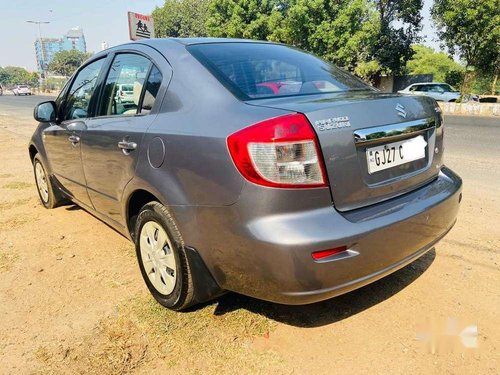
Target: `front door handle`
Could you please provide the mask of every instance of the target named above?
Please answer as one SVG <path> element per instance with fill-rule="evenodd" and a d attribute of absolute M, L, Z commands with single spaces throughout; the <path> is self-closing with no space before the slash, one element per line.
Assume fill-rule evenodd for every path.
<path fill-rule="evenodd" d="M 80 142 L 80 137 L 79 137 L 75 135 L 70 135 L 68 139 L 74 146 Z"/>
<path fill-rule="evenodd" d="M 122 150 L 124 154 L 128 155 L 129 153 L 137 148 L 137 144 L 135 142 L 125 141 L 120 141 L 122 142 L 118 142 L 118 147 Z"/>

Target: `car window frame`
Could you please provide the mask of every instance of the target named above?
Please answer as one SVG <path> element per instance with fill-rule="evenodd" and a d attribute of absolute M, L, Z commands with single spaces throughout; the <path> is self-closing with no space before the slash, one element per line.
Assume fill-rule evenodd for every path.
<path fill-rule="evenodd" d="M 74 122 L 76 119 L 70 119 L 64 120 L 63 116 L 65 112 L 68 101 L 68 95 L 77 77 L 83 69 L 96 62 L 100 60 L 104 60 L 99 73 L 96 80 L 96 84 L 94 92 L 90 100 L 89 105 L 88 116 L 78 120 L 85 120 L 94 117 L 96 105 L 96 97 L 100 97 L 100 93 L 102 84 L 103 73 L 104 69 L 108 64 L 109 54 L 104 55 L 98 55 L 88 60 L 82 65 L 77 69 L 63 89 L 65 90 L 63 98 L 61 102 L 62 104 L 60 108 L 57 108 L 58 115 L 57 118 L 58 122 L 63 125 L 67 123 Z"/>
<path fill-rule="evenodd" d="M 107 63 L 103 68 L 104 72 L 102 85 L 97 102 L 96 109 L 93 118 L 97 119 L 116 118 L 133 118 L 139 116 L 145 116 L 157 114 L 160 108 L 173 75 L 173 71 L 171 66 L 166 57 L 161 54 L 155 49 L 149 46 L 137 43 L 134 43 L 136 48 L 130 48 L 130 46 L 123 47 L 110 52 Z M 104 87 L 110 70 L 115 57 L 120 54 L 134 54 L 142 56 L 149 60 L 151 64 L 146 74 L 145 83 L 142 88 L 137 110 L 142 107 L 147 80 L 148 80 L 153 66 L 157 68 L 160 72 L 162 76 L 162 81 L 152 109 L 146 113 L 136 113 L 132 115 L 97 115 L 100 111 L 103 104 L 104 96 Z M 159 56 L 151 56 L 156 53 L 160 55 L 169 67 L 168 72 L 166 70 L 158 60 L 160 60 Z"/>

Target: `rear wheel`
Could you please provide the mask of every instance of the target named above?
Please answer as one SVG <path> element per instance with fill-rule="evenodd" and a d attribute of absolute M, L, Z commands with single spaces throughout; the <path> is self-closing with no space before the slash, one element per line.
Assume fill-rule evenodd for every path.
<path fill-rule="evenodd" d="M 163 306 L 173 310 L 181 310 L 190 306 L 193 302 L 194 288 L 192 274 L 181 236 L 172 217 L 164 206 L 157 202 L 151 202 L 144 206 L 137 217 L 135 228 L 135 242 L 138 261 L 142 276 L 149 290 L 155 299 Z"/>
<path fill-rule="evenodd" d="M 49 177 L 46 172 L 46 169 L 38 154 L 33 158 L 33 165 L 36 185 L 41 203 L 48 209 L 56 207 L 63 201 L 55 195 L 54 191 L 54 187 Z"/>

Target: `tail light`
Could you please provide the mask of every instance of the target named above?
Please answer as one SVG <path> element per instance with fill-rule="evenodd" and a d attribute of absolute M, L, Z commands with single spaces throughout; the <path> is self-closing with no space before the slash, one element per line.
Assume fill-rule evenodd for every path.
<path fill-rule="evenodd" d="M 246 179 L 257 184 L 267 186 L 285 188 L 314 187 L 323 187 L 328 185 L 317 137 L 308 120 L 301 114 L 292 114 L 271 119 L 258 123 L 234 133 L 228 137 L 227 142 L 230 154 L 237 168 Z"/>

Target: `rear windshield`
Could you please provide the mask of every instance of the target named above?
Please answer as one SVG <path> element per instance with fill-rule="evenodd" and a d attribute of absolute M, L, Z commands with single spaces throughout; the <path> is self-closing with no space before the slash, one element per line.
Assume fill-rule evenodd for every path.
<path fill-rule="evenodd" d="M 262 43 L 214 43 L 187 46 L 188 51 L 204 65 L 232 92 L 238 97 L 243 100 L 288 96 L 292 96 L 360 90 L 372 90 L 372 88 L 359 79 L 340 69 L 314 56 L 288 46 Z"/>

